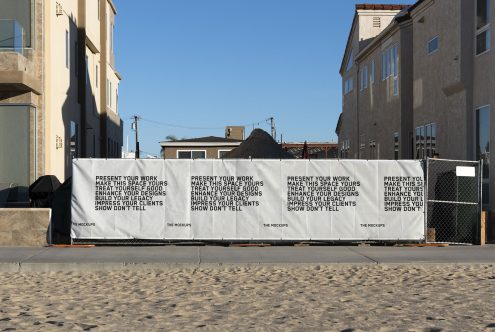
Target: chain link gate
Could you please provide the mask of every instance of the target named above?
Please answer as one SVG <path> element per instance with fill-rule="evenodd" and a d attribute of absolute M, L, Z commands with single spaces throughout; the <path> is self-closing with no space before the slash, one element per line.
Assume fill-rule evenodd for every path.
<path fill-rule="evenodd" d="M 474 244 L 479 240 L 481 204 L 481 187 L 480 183 L 482 177 L 481 162 L 477 161 L 463 161 L 427 158 L 426 163 L 426 231 L 426 242 L 433 243 L 468 244 Z"/>

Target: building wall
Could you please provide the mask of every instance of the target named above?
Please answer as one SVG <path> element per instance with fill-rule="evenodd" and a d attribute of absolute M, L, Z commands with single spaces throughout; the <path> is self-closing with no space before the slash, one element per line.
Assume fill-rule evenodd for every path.
<path fill-rule="evenodd" d="M 382 54 L 393 46 L 397 45 L 399 53 L 401 49 L 401 37 L 400 30 L 397 28 L 366 56 L 358 60 L 360 72 L 367 66 L 369 72 L 368 83 L 368 88 L 362 90 L 358 88 L 359 140 L 359 159 L 394 159 L 393 132 L 400 132 L 401 110 L 401 94 L 394 95 L 392 78 L 382 79 Z M 374 83 L 372 83 L 371 76 L 371 64 L 374 59 L 375 63 L 375 72 Z M 370 141 L 374 142 L 374 148 L 371 148 Z M 399 77 L 403 76 L 400 69 L 399 69 Z M 401 57 L 398 62 L 401 69 Z"/>
<path fill-rule="evenodd" d="M 22 89 L 3 83 L 0 92 L 0 106 L 21 105 L 32 107 L 33 111 L 30 117 L 29 131 L 30 137 L 29 181 L 33 182 L 38 176 L 44 172 L 44 157 L 43 153 L 44 139 L 43 134 L 44 130 L 43 125 L 45 119 L 44 108 L 44 99 L 41 93 L 43 86 L 43 69 L 44 47 L 42 36 L 39 32 L 43 26 L 43 0 L 34 0 L 33 5 L 34 11 L 31 23 L 33 27 L 32 42 L 32 46 L 23 50 L 23 55 L 13 52 L 0 52 L 0 75 L 8 82 L 12 74 L 23 74 L 32 85 L 37 87 L 37 92 L 29 91 L 29 89 Z M 0 182 L 9 182 L 8 176 L 0 173 Z M 25 182 L 19 185 L 26 185 Z M 9 153 L 5 151 L 1 153 Z"/>
<path fill-rule="evenodd" d="M 390 94 L 391 85 L 389 81 L 382 82 L 381 75 L 381 52 L 394 43 L 399 43 L 400 36 L 393 36 L 372 50 L 370 54 L 362 59 L 356 59 L 358 53 L 370 45 L 371 40 L 387 28 L 394 17 L 398 12 L 397 10 L 358 10 L 350 37 L 349 47 L 352 51 L 355 63 L 350 70 L 346 72 L 346 64 L 349 60 L 350 51 L 348 51 L 341 73 L 342 79 L 343 103 L 342 120 L 339 135 L 339 145 L 340 149 L 347 146 L 348 152 L 340 157 L 367 159 L 371 157 L 389 159 L 393 158 L 393 145 L 392 135 L 387 124 L 391 123 L 398 128 L 400 121 L 400 98 L 395 97 Z M 375 59 L 375 83 L 368 82 L 368 88 L 361 92 L 360 86 L 360 72 L 366 65 L 368 69 L 368 81 L 371 77 L 371 60 Z M 347 94 L 345 92 L 345 84 L 352 76 L 353 82 L 353 91 Z M 376 154 L 370 154 L 370 141 L 376 141 Z M 374 27 L 372 23 L 375 18 L 380 18 L 380 27 Z M 386 142 L 391 144 L 381 143 Z"/>
<path fill-rule="evenodd" d="M 33 0 L 34 6 L 33 22 L 34 28 L 32 48 L 22 50 L 22 54 L 14 52 L 0 52 L 0 77 L 7 78 L 0 80 L 0 106 L 19 105 L 30 105 L 33 109 L 33 116 L 30 122 L 30 147 L 33 157 L 30 161 L 30 181 L 26 185 L 32 182 L 41 175 L 54 174 L 62 181 L 71 175 L 72 157 L 107 157 L 106 145 L 109 137 L 113 143 L 113 156 L 120 156 L 120 148 L 122 144 L 122 121 L 118 115 L 117 98 L 120 76 L 116 73 L 113 51 L 109 52 L 111 57 L 107 56 L 107 26 L 104 18 L 107 14 L 104 9 L 108 7 L 110 20 L 114 23 L 115 19 L 114 7 L 110 0 Z M 113 85 L 112 103 L 107 116 L 106 95 L 101 93 L 101 86 L 105 84 L 108 71 Z M 71 123 L 78 126 L 77 144 L 71 144 Z M 98 19 L 98 2 L 100 6 L 100 19 Z"/>
<path fill-rule="evenodd" d="M 461 22 L 461 1 L 453 1 L 442 0 L 438 1 L 426 1 L 413 12 L 414 49 L 413 53 L 414 65 L 414 128 L 431 123 L 437 123 L 437 152 L 440 157 L 446 157 L 454 159 L 467 159 L 466 126 L 459 124 L 464 124 L 466 120 L 466 92 L 461 73 L 461 65 L 462 49 L 460 24 L 451 24 L 451 22 Z M 428 55 L 427 43 L 438 35 L 439 41 L 438 51 Z"/>
<path fill-rule="evenodd" d="M 379 159 L 389 159 L 391 151 L 385 145 L 394 146 L 386 142 L 391 142 L 390 135 L 400 126 L 400 158 L 412 158 L 421 159 L 432 155 L 442 158 L 464 160 L 479 160 L 477 143 L 478 125 L 484 127 L 489 126 L 488 131 L 489 143 L 495 139 L 495 118 L 493 111 L 495 104 L 495 95 L 492 90 L 495 85 L 495 34 L 493 30 L 495 15 L 495 0 L 488 0 L 489 8 L 488 23 L 484 28 L 477 30 L 477 0 L 426 0 L 417 2 L 410 13 L 411 17 L 404 16 L 393 24 L 398 30 L 393 33 L 388 29 L 377 37 L 357 58 L 360 68 L 369 62 L 371 56 L 379 60 L 378 48 L 385 49 L 387 40 L 400 43 L 400 94 L 397 104 L 386 90 L 388 86 L 381 84 L 370 84 L 368 89 L 359 93 L 357 98 L 358 118 L 350 116 L 355 106 L 354 99 L 344 97 L 342 120 L 340 124 L 339 144 L 357 127 L 361 140 L 365 142 L 374 137 L 380 145 Z M 484 157 L 483 197 L 485 206 L 493 207 L 492 198 L 495 191 L 495 183 L 491 174 L 495 174 L 495 166 L 491 161 L 489 149 Z M 476 54 L 477 34 L 487 27 L 490 32 L 489 50 L 481 54 Z M 476 109 L 489 108 L 489 120 L 476 121 Z M 420 133 L 417 129 L 431 124 L 435 124 L 436 131 L 435 136 L 427 131 Z M 438 49 L 428 50 L 429 42 L 438 40 Z M 375 75 L 381 71 L 381 63 L 375 61 Z M 426 154 L 415 152 L 424 145 Z M 366 158 L 367 152 L 360 152 L 359 158 Z"/>

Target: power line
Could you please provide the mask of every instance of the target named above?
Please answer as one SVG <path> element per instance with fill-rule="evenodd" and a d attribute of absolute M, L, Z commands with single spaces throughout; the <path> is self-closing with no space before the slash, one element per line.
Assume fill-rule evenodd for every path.
<path fill-rule="evenodd" d="M 162 126 L 169 127 L 185 129 L 200 130 L 218 130 L 225 129 L 225 127 L 205 127 L 187 126 L 174 124 L 163 122 L 148 119 L 144 118 L 141 117 L 140 120 Z M 268 118 L 268 119 L 246 124 L 239 125 L 246 127 L 253 126 L 253 128 L 256 124 L 258 126 L 263 123 L 269 123 L 272 118 Z"/>

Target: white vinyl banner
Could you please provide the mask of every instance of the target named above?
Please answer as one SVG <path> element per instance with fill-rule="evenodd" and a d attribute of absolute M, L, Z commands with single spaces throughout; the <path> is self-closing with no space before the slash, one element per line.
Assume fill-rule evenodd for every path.
<path fill-rule="evenodd" d="M 71 238 L 76 239 L 153 239 L 176 240 L 424 240 L 424 175 L 420 161 L 311 160 L 178 160 L 80 159 L 73 162 L 72 203 L 72 223 Z"/>

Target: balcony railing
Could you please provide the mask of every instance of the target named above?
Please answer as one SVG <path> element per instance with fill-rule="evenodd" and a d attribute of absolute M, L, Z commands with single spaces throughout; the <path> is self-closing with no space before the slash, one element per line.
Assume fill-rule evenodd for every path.
<path fill-rule="evenodd" d="M 10 19 L 0 19 L 0 52 L 15 52 L 23 54 L 24 49 L 24 42 L 25 38 L 24 33 L 24 29 L 18 21 Z"/>

